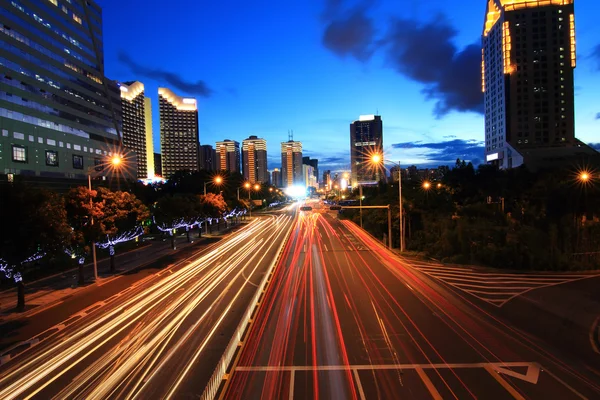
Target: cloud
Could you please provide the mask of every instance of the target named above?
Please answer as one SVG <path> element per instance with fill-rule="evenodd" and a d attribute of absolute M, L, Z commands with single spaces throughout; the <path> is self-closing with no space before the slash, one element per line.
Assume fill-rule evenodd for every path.
<path fill-rule="evenodd" d="M 133 72 L 138 76 L 148 78 L 162 83 L 163 82 L 174 88 L 189 94 L 193 94 L 203 97 L 209 97 L 213 94 L 213 90 L 203 81 L 199 80 L 195 82 L 190 82 L 185 80 L 180 76 L 172 72 L 166 71 L 159 69 L 143 66 L 133 61 L 125 52 L 121 51 L 118 54 L 119 61 L 126 65 Z"/>
<path fill-rule="evenodd" d="M 442 15 L 432 21 L 424 24 L 412 20 L 396 18 L 392 22 L 390 30 L 385 38 L 388 62 L 399 73 L 415 81 L 425 84 L 423 91 L 427 98 L 436 101 L 434 113 L 439 119 L 452 111 L 483 113 L 483 97 L 480 78 L 481 48 L 479 43 L 472 44 L 460 50 L 451 42 L 457 34 L 456 29 L 450 25 Z"/>
<path fill-rule="evenodd" d="M 445 139 L 453 139 L 457 138 L 457 136 L 453 135 L 447 135 L 442 137 Z"/>
<path fill-rule="evenodd" d="M 361 61 L 366 61 L 370 58 L 374 51 L 374 47 L 375 25 L 373 19 L 366 15 L 367 7 L 359 5 L 350 10 L 344 10 L 342 6 L 342 0 L 331 0 L 327 2 L 326 9 L 324 13 L 325 27 L 322 38 L 322 42 L 324 46 L 335 54 L 341 57 L 351 56 Z"/>
<path fill-rule="evenodd" d="M 457 48 L 453 41 L 458 32 L 443 15 L 439 15 L 430 22 L 422 23 L 414 19 L 392 18 L 390 25 L 381 39 L 377 37 L 375 20 L 366 13 L 373 8 L 366 3 L 360 4 L 351 8 L 345 7 L 346 0 L 327 0 L 323 14 L 324 27 L 322 42 L 325 47 L 340 57 L 351 56 L 362 62 L 369 60 L 375 51 L 384 50 L 389 66 L 407 78 L 425 85 L 423 92 L 427 99 L 435 101 L 434 114 L 438 119 L 453 111 L 483 113 L 483 95 L 481 91 L 480 79 L 481 47 L 479 41 L 462 49 Z"/>
<path fill-rule="evenodd" d="M 600 120 L 600 112 L 596 114 L 595 118 L 596 120 Z"/>
<path fill-rule="evenodd" d="M 440 142 L 408 142 L 393 144 L 392 147 L 396 149 L 422 149 L 427 151 L 422 154 L 427 158 L 427 163 L 440 165 L 449 164 L 453 164 L 457 158 L 463 159 L 471 162 L 476 165 L 481 163 L 481 159 L 484 154 L 484 143 L 477 140 L 470 140 L 454 139 Z"/>

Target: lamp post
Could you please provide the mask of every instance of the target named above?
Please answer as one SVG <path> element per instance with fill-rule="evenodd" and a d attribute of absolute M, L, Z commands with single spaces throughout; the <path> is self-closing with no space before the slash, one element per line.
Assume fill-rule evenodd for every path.
<path fill-rule="evenodd" d="M 400 243 L 400 251 L 403 252 L 405 248 L 404 237 L 404 228 L 403 224 L 404 220 L 403 215 L 402 192 L 402 182 L 401 175 L 402 175 L 400 162 L 391 162 L 387 161 L 391 164 L 398 167 L 399 171 L 399 178 L 398 182 L 399 192 L 399 221 Z M 370 161 L 375 165 L 384 164 L 383 156 L 376 154 L 372 156 Z"/>
<path fill-rule="evenodd" d="M 90 192 L 90 222 L 92 226 L 94 225 L 93 206 L 92 189 L 92 185 L 91 172 L 93 167 L 88 167 L 88 188 Z M 96 257 L 96 242 L 92 240 L 92 253 L 93 261 L 94 277 L 96 283 L 98 280 L 97 255 Z M 111 158 L 110 162 L 115 169 L 119 168 L 122 164 L 123 160 L 122 156 L 117 154 Z"/>
<path fill-rule="evenodd" d="M 223 180 L 224 179 L 220 176 L 216 176 L 212 181 L 212 183 L 218 186 L 222 184 Z M 207 194 L 207 183 L 209 183 L 210 182 L 206 181 L 204 183 L 204 196 L 208 195 Z"/>

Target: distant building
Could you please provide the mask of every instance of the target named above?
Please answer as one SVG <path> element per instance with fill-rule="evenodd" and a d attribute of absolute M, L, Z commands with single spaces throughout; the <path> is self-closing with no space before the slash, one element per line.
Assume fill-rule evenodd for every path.
<path fill-rule="evenodd" d="M 264 183 L 268 183 L 269 179 L 267 165 L 267 144 L 265 139 L 258 138 L 257 136 L 251 136 L 242 142 L 242 153 L 243 177 L 251 183 L 259 182 Z"/>
<path fill-rule="evenodd" d="M 323 174 L 323 184 L 326 189 L 327 190 L 331 190 L 332 186 L 331 172 L 330 170 L 326 170 Z"/>
<path fill-rule="evenodd" d="M 308 165 L 313 167 L 314 175 L 317 182 L 318 183 L 319 178 L 318 159 L 312 159 L 309 157 L 303 157 L 303 164 Z"/>
<path fill-rule="evenodd" d="M 185 98 L 178 96 L 168 89 L 159 87 L 159 106 L 160 124 L 163 177 L 167 179 L 176 172 L 182 170 L 199 171 L 199 138 L 197 101 L 193 98 Z"/>
<path fill-rule="evenodd" d="M 152 114 L 151 99 L 147 97 L 144 98 L 145 119 L 146 141 L 146 149 L 147 171 L 148 178 L 153 178 L 155 174 L 154 159 L 153 133 Z"/>
<path fill-rule="evenodd" d="M 317 188 L 318 184 L 314 173 L 314 169 L 312 165 L 303 164 L 302 167 L 303 179 L 303 183 L 305 187 L 310 188 Z"/>
<path fill-rule="evenodd" d="M 239 142 L 227 139 L 216 143 L 217 167 L 219 170 L 233 172 L 240 172 L 240 147 Z"/>
<path fill-rule="evenodd" d="M 162 155 L 159 153 L 154 153 L 154 172 L 155 176 L 158 176 L 163 177 L 162 166 Z"/>
<path fill-rule="evenodd" d="M 290 140 L 290 141 L 281 143 L 282 169 L 282 187 L 289 187 L 295 185 L 303 185 L 305 184 L 302 173 L 302 143 L 297 141 Z"/>
<path fill-rule="evenodd" d="M 216 150 L 210 145 L 200 145 L 200 169 L 208 171 L 217 171 L 217 157 Z"/>
<path fill-rule="evenodd" d="M 390 168 L 390 176 L 391 182 L 397 182 L 399 179 L 401 171 L 401 168 L 398 166 L 392 166 L 394 167 Z"/>
<path fill-rule="evenodd" d="M 378 154 L 383 160 L 383 128 L 381 116 L 377 115 L 362 115 L 359 120 L 353 122 L 350 126 L 350 144 L 351 166 L 352 171 L 351 176 L 353 188 L 359 184 L 375 184 L 386 175 L 381 173 L 384 171 L 383 166 L 373 166 L 371 162 L 371 158 L 374 154 Z"/>
<path fill-rule="evenodd" d="M 148 177 L 147 162 L 146 139 L 146 127 L 144 86 L 140 81 L 120 83 L 121 102 L 123 117 L 122 136 L 123 134 L 123 146 L 131 151 L 135 152 L 135 158 L 137 166 L 137 179 L 143 179 Z"/>
<path fill-rule="evenodd" d="M 106 167 L 111 153 L 120 151 L 122 122 L 119 86 L 104 76 L 104 62 L 102 28 L 102 9 L 94 0 L 65 3 L 60 8 L 51 1 L 26 1 L 2 2 L 2 37 L 0 42 L 2 46 L 0 82 L 2 87 L 0 110 L 0 173 L 27 176 L 30 180 L 59 179 L 86 179 L 90 170 L 96 176 L 112 173 Z M 97 28 L 92 31 L 87 24 Z"/>
<path fill-rule="evenodd" d="M 482 90 L 484 94 L 485 114 L 485 152 L 486 162 L 504 168 L 514 168 L 524 163 L 533 168 L 549 166 L 562 159 L 597 154 L 595 151 L 575 138 L 574 109 L 574 70 L 576 66 L 576 50 L 573 0 L 555 1 L 495 1 L 488 1 L 482 37 Z"/>
<path fill-rule="evenodd" d="M 281 171 L 277 168 L 275 168 L 272 172 L 271 180 L 271 184 L 276 187 L 281 188 L 282 186 L 282 178 Z"/>

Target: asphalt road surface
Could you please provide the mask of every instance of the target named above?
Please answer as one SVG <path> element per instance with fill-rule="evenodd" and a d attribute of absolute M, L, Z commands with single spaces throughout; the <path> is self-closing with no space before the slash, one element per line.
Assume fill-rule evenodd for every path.
<path fill-rule="evenodd" d="M 600 399 L 600 375 L 598 366 L 582 365 L 538 343 L 531 337 L 507 325 L 486 310 L 459 297 L 442 282 L 408 265 L 354 225 L 337 219 L 332 215 L 307 211 L 300 215 L 276 271 L 221 390 L 220 397 L 227 399 L 451 399 L 483 398 L 488 399 Z"/>
<path fill-rule="evenodd" d="M 0 367 L 0 399 L 31 398 L 47 399 L 174 398 L 197 398 L 202 392 L 231 336 L 256 289 L 256 285 L 272 265 L 292 225 L 293 215 L 284 214 L 258 219 L 234 235 L 212 246 L 205 252 L 151 275 L 107 299 L 84 309 L 35 338 L 35 345 Z"/>

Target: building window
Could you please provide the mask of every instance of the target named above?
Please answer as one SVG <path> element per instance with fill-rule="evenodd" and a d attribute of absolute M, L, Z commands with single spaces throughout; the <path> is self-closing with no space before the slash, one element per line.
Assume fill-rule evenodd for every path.
<path fill-rule="evenodd" d="M 73 14 L 73 18 L 77 23 L 82 24 L 82 21 L 80 17 L 75 14 Z"/>
<path fill-rule="evenodd" d="M 83 168 L 83 156 L 77 155 L 73 155 L 73 168 L 76 169 L 82 170 Z"/>
<path fill-rule="evenodd" d="M 96 158 L 94 159 L 95 171 L 97 171 L 98 172 L 103 171 L 104 167 L 103 163 L 101 159 Z"/>
<path fill-rule="evenodd" d="M 12 161 L 14 162 L 27 163 L 27 148 L 23 146 L 16 145 L 12 145 Z"/>
<path fill-rule="evenodd" d="M 17 132 L 13 132 L 13 137 L 16 139 L 24 140 L 25 139 L 24 134 Z"/>
<path fill-rule="evenodd" d="M 48 150 L 46 150 L 46 165 L 49 166 L 55 166 L 55 167 L 59 166 L 58 153 L 59 152 Z"/>

